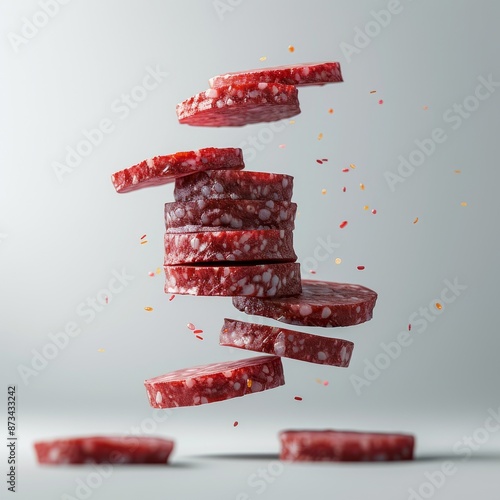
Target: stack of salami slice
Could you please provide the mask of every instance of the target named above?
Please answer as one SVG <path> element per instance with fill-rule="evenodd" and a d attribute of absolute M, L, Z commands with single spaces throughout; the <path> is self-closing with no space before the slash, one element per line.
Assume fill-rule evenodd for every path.
<path fill-rule="evenodd" d="M 241 150 L 236 148 L 209 148 L 152 158 L 113 175 L 113 183 L 118 193 L 175 181 L 174 202 L 165 203 L 165 293 L 232 297 L 233 305 L 240 311 L 273 319 L 286 324 L 328 328 L 355 325 L 371 319 L 377 296 L 374 291 L 360 285 L 301 280 L 300 267 L 293 246 L 293 232 L 297 207 L 292 201 L 293 177 L 282 174 L 246 171 Z M 277 387 L 285 383 L 281 358 L 286 357 L 306 362 L 342 367 L 349 366 L 354 344 L 350 341 L 305 333 L 278 326 L 267 326 L 226 318 L 220 332 L 219 345 L 259 352 L 262 356 L 178 370 L 144 381 L 150 404 L 156 408 L 191 406 L 220 401 Z M 210 88 L 177 105 L 179 123 L 198 126 L 239 126 L 288 118 L 300 113 L 297 86 L 342 82 L 339 63 L 318 63 L 254 70 L 217 76 L 209 80 Z M 320 442 L 327 442 L 331 437 L 320 435 Z M 290 459 L 291 455 L 283 453 L 283 459 Z M 370 453 L 358 455 L 366 460 Z M 387 457 L 399 456 L 397 450 Z"/>

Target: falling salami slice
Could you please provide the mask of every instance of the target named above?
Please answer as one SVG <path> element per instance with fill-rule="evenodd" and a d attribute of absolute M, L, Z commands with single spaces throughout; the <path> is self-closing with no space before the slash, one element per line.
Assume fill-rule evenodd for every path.
<path fill-rule="evenodd" d="M 239 295 L 261 297 L 272 297 L 289 296 L 299 294 L 301 290 L 300 269 L 300 263 L 264 263 L 251 265 L 213 266 L 178 265 L 174 266 L 164 266 L 165 276 L 165 293 L 174 294 L 185 294 L 207 296 L 235 296 Z"/>
<path fill-rule="evenodd" d="M 295 203 L 285 201 L 259 200 L 200 200 L 185 202 L 171 202 L 165 204 L 165 224 L 167 233 L 181 233 L 211 231 L 277 229 L 293 231 L 297 207 Z"/>
<path fill-rule="evenodd" d="M 164 265 L 190 264 L 201 263 L 218 263 L 259 261 L 294 262 L 298 259 L 293 248 L 293 231 L 277 230 L 241 230 L 239 231 L 227 231 L 188 233 L 166 233 L 164 237 L 165 248 Z"/>
<path fill-rule="evenodd" d="M 349 326 L 366 322 L 372 318 L 373 312 L 377 297 L 377 293 L 372 290 L 360 285 L 309 280 L 302 280 L 302 293 L 298 296 L 286 298 L 266 299 L 237 297 L 233 298 L 233 305 L 238 309 L 249 314 L 269 317 L 289 324 L 307 326 L 330 327 Z"/>
<path fill-rule="evenodd" d="M 351 341 L 313 335 L 281 328 L 244 322 L 226 318 L 220 333 L 219 341 L 220 345 L 245 349 L 262 353 L 272 354 L 306 362 L 343 367 L 348 367 L 354 345 Z"/>
<path fill-rule="evenodd" d="M 281 358 L 276 356 L 262 356 L 236 361 L 216 363 L 179 370 L 144 381 L 150 405 L 155 408 L 166 408 L 192 406 L 221 401 L 263 391 L 281 386 L 285 383 Z"/>
<path fill-rule="evenodd" d="M 262 83 L 247 83 L 239 85 L 230 85 L 204 91 L 178 104 L 176 108 L 177 116 L 180 123 L 197 126 L 219 127 L 224 126 L 240 126 L 257 123 L 277 121 L 297 115 L 301 112 L 298 97 L 298 92 L 296 87 L 292 85 L 284 85 L 276 83 L 270 84 Z"/>
<path fill-rule="evenodd" d="M 35 442 L 34 446 L 38 461 L 42 464 L 75 464 L 98 463 L 121 464 L 141 464 L 166 463 L 174 447 L 174 441 L 162 438 L 125 436 L 121 437 L 115 436 L 111 437 L 96 436 L 92 437 L 83 437 Z"/>
<path fill-rule="evenodd" d="M 113 174 L 111 179 L 117 193 L 125 193 L 146 187 L 157 186 L 172 182 L 177 178 L 196 172 L 207 170 L 230 169 L 237 170 L 245 168 L 241 148 L 206 148 L 195 151 L 181 152 L 163 156 L 158 156 L 143 161 L 131 167 Z"/>
<path fill-rule="evenodd" d="M 226 85 L 264 82 L 269 83 L 279 83 L 289 85 L 301 86 L 314 85 L 323 85 L 327 83 L 335 83 L 343 81 L 339 62 L 324 62 L 322 63 L 307 63 L 249 70 L 240 72 L 236 72 L 215 76 L 209 79 L 209 83 L 212 88 L 218 88 Z"/>
<path fill-rule="evenodd" d="M 293 177 L 289 175 L 263 172 L 255 172 L 243 170 L 215 170 L 197 173 L 177 179 L 175 183 L 174 194 L 175 201 L 191 201 L 203 199 L 217 199 L 281 201 L 291 201 L 293 190 Z"/>
<path fill-rule="evenodd" d="M 281 446 L 280 459 L 286 461 L 393 461 L 413 460 L 413 456 L 415 439 L 413 435 L 407 434 L 374 433 L 328 430 L 283 430 L 279 435 Z"/>

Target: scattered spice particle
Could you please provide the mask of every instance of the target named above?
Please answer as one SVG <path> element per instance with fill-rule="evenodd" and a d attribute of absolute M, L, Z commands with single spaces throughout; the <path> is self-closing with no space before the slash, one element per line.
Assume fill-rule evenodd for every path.
<path fill-rule="evenodd" d="M 335 260 L 335 264 L 341 264 L 342 260 L 342 259 L 337 257 Z"/>
<path fill-rule="evenodd" d="M 322 383 L 322 380 L 318 378 L 316 378 L 315 381 L 320 384 Z"/>
<path fill-rule="evenodd" d="M 159 266 L 156 270 L 156 274 L 160 274 L 161 273 L 161 269 Z"/>
<path fill-rule="evenodd" d="M 442 308 L 442 306 L 438 301 L 435 305 L 438 310 L 441 310 Z"/>
<path fill-rule="evenodd" d="M 328 386 L 329 384 L 329 383 L 326 379 L 323 383 L 324 386 Z"/>
<path fill-rule="evenodd" d="M 424 105 L 423 108 L 423 110 L 428 110 L 428 106 L 426 105 Z"/>
<path fill-rule="evenodd" d="M 196 329 L 192 332 L 195 334 L 199 334 L 203 333 L 203 330 L 201 329 Z"/>
<path fill-rule="evenodd" d="M 344 222 L 343 220 L 339 226 L 342 230 L 344 228 L 348 225 L 348 221 L 344 220 Z"/>
<path fill-rule="evenodd" d="M 146 240 L 142 240 L 140 243 L 141 245 L 146 244 L 149 242 Z"/>
<path fill-rule="evenodd" d="M 411 331 L 412 327 L 411 323 L 409 323 L 408 326 L 408 331 Z"/>
<path fill-rule="evenodd" d="M 263 56 L 258 59 L 262 62 L 267 60 L 267 57 L 265 56 Z"/>
<path fill-rule="evenodd" d="M 105 349 L 101 348 L 100 348 L 96 351 L 101 352 L 105 352 Z"/>
<path fill-rule="evenodd" d="M 360 183 L 360 188 L 361 190 L 365 190 L 365 185 L 362 183 Z"/>
<path fill-rule="evenodd" d="M 252 381 L 253 380 L 249 379 L 247 381 L 247 387 L 250 388 L 252 387 Z"/>
<path fill-rule="evenodd" d="M 151 271 L 149 273 L 148 271 L 148 276 L 153 277 L 155 276 L 155 273 Z"/>
<path fill-rule="evenodd" d="M 105 299 L 105 303 L 108 304 L 109 300 L 108 296 L 106 296 Z"/>
<path fill-rule="evenodd" d="M 187 323 L 187 328 L 193 331 L 196 329 L 195 325 L 191 323 Z"/>
<path fill-rule="evenodd" d="M 319 159 L 316 159 L 316 162 L 319 164 L 323 164 L 323 161 Z"/>
<path fill-rule="evenodd" d="M 282 149 L 286 147 L 286 145 L 284 144 L 280 144 L 278 147 Z"/>
<path fill-rule="evenodd" d="M 201 335 L 196 335 L 196 338 L 200 340 L 204 340 L 203 337 L 199 336 Z"/>
<path fill-rule="evenodd" d="M 342 168 L 342 172 L 346 173 L 350 171 L 349 170 L 348 168 L 344 168 L 343 170 Z"/>
<path fill-rule="evenodd" d="M 288 47 L 288 51 L 291 53 L 293 53 L 295 49 L 293 45 L 289 45 Z"/>
<path fill-rule="evenodd" d="M 239 423 L 238 421 L 234 421 L 233 426 L 233 427 L 237 427 Z"/>
<path fill-rule="evenodd" d="M 324 162 L 328 162 L 328 159 L 327 158 L 323 158 L 322 161 Z"/>
<path fill-rule="evenodd" d="M 461 172 L 461 170 L 457 169 L 453 171 L 455 172 L 453 173 L 460 174 Z"/>
<path fill-rule="evenodd" d="M 146 238 L 146 234 L 145 234 L 139 239 L 144 240 L 142 239 Z"/>
<path fill-rule="evenodd" d="M 377 92 L 376 90 L 372 90 L 371 92 L 370 90 L 370 94 L 373 94 Z"/>
<path fill-rule="evenodd" d="M 351 169 L 355 169 L 356 167 L 356 165 L 351 163 L 350 166 Z"/>
<path fill-rule="evenodd" d="M 323 133 L 319 133 L 317 139 L 320 140 L 323 138 Z"/>
<path fill-rule="evenodd" d="M 312 274 L 316 274 L 316 271 L 314 270 L 309 270 L 309 273 Z"/>
<path fill-rule="evenodd" d="M 381 98 L 378 102 L 381 106 L 384 102 Z"/>
<path fill-rule="evenodd" d="M 376 209 L 372 209 L 371 213 L 374 215 L 378 214 L 377 213 L 377 210 Z"/>
<path fill-rule="evenodd" d="M 345 185 L 342 189 L 343 192 L 346 192 L 346 188 Z"/>
<path fill-rule="evenodd" d="M 153 311 L 153 307 L 147 306 L 143 308 L 145 309 L 144 310 L 148 312 L 149 312 Z"/>
<path fill-rule="evenodd" d="M 361 271 L 365 269 L 365 266 L 361 265 L 359 265 L 358 267 L 357 265 L 357 269 Z"/>
<path fill-rule="evenodd" d="M 461 202 L 461 206 L 465 207 L 466 205 L 467 207 L 467 202 Z"/>
<path fill-rule="evenodd" d="M 290 119 L 289 124 L 294 124 L 295 122 L 295 120 L 291 120 Z"/>
<path fill-rule="evenodd" d="M 363 207 L 363 208 L 365 211 L 369 209 L 369 207 L 370 206 L 366 205 L 364 206 Z"/>
<path fill-rule="evenodd" d="M 416 217 L 413 222 L 413 224 L 416 224 L 418 221 L 419 219 L 420 218 Z"/>
<path fill-rule="evenodd" d="M 334 113 L 334 109 L 333 108 L 329 108 L 328 111 L 329 114 L 333 114 Z"/>
<path fill-rule="evenodd" d="M 327 190 L 326 189 L 322 189 L 321 194 L 325 195 L 327 192 Z"/>
<path fill-rule="evenodd" d="M 169 299 L 169 301 L 171 301 L 175 298 L 175 294 L 172 294 Z"/>
<path fill-rule="evenodd" d="M 294 399 L 298 401 L 302 401 L 303 399 L 303 398 L 299 396 L 295 396 Z"/>

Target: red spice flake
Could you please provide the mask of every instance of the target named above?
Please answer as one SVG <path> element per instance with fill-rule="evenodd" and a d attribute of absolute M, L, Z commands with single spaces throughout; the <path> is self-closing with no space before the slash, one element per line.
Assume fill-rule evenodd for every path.
<path fill-rule="evenodd" d="M 374 215 L 377 214 L 377 210 L 376 209 L 372 209 L 371 213 Z"/>
<path fill-rule="evenodd" d="M 191 323 L 187 323 L 187 328 L 194 331 L 196 329 L 195 325 Z"/>
<path fill-rule="evenodd" d="M 348 225 L 348 221 L 343 221 L 339 226 L 342 230 L 344 228 Z"/>
<path fill-rule="evenodd" d="M 381 106 L 384 102 L 381 98 L 378 102 Z"/>
<path fill-rule="evenodd" d="M 319 159 L 316 159 L 316 162 L 319 164 L 323 164 L 323 161 Z"/>
<path fill-rule="evenodd" d="M 361 265 L 356 267 L 358 268 L 357 269 L 361 271 L 365 269 L 365 266 Z"/>
<path fill-rule="evenodd" d="M 148 271 L 148 276 L 153 277 L 155 276 L 155 273 L 151 271 L 149 273 Z"/>
<path fill-rule="evenodd" d="M 175 298 L 175 294 L 172 294 L 169 299 L 169 301 L 171 301 Z"/>
<path fill-rule="evenodd" d="M 329 382 L 325 380 L 323 383 L 324 386 L 328 386 L 329 384 Z"/>
<path fill-rule="evenodd" d="M 346 188 L 345 185 L 342 189 L 343 192 L 346 192 Z"/>
<path fill-rule="evenodd" d="M 410 324 L 412 323 L 408 324 L 408 331 L 411 331 L 412 325 Z"/>
<path fill-rule="evenodd" d="M 316 271 L 314 270 L 309 270 L 309 273 L 312 274 L 316 274 Z"/>
<path fill-rule="evenodd" d="M 204 340 L 203 337 L 202 337 L 198 335 L 196 335 L 196 338 L 200 340 Z"/>
<path fill-rule="evenodd" d="M 203 330 L 201 329 L 196 329 L 192 332 L 195 334 L 198 334 L 203 333 Z"/>
<path fill-rule="evenodd" d="M 239 424 L 238 420 L 237 422 L 236 420 L 233 424 L 233 427 L 237 427 Z"/>
<path fill-rule="evenodd" d="M 428 106 L 426 105 L 424 105 L 423 108 L 423 110 L 428 110 Z"/>
<path fill-rule="evenodd" d="M 348 168 L 344 168 L 343 170 L 342 168 L 342 172 L 346 173 L 350 171 L 349 170 Z"/>
<path fill-rule="evenodd" d="M 323 158 L 322 161 L 324 162 L 328 162 L 328 159 L 327 158 Z"/>
<path fill-rule="evenodd" d="M 303 398 L 299 396 L 295 396 L 294 399 L 298 401 L 302 401 L 303 399 Z"/>
<path fill-rule="evenodd" d="M 286 147 L 286 145 L 284 144 L 280 144 L 278 147 L 282 149 Z"/>
<path fill-rule="evenodd" d="M 105 299 L 105 303 L 108 304 L 109 299 L 106 295 Z"/>
<path fill-rule="evenodd" d="M 145 234 L 139 239 L 144 240 L 142 239 L 146 238 L 146 234 Z"/>

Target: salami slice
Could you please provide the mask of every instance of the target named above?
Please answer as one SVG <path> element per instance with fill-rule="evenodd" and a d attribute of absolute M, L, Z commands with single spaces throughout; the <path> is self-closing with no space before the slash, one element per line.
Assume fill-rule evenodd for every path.
<path fill-rule="evenodd" d="M 185 294 L 207 296 L 234 296 L 238 295 L 262 297 L 274 297 L 295 295 L 301 292 L 300 267 L 299 263 L 265 263 L 252 265 L 212 266 L 196 266 L 192 265 L 164 266 L 165 276 L 165 292 L 171 294 Z"/>
<path fill-rule="evenodd" d="M 245 168 L 241 148 L 205 148 L 196 151 L 180 152 L 163 156 L 158 156 L 143 161 L 138 164 L 124 170 L 114 173 L 111 178 L 117 193 L 125 193 L 146 187 L 157 186 L 172 182 L 177 178 L 196 172 L 206 170 L 229 169 L 239 170 Z"/>
<path fill-rule="evenodd" d="M 413 435 L 407 434 L 375 433 L 328 430 L 283 430 L 279 435 L 281 446 L 280 459 L 286 461 L 391 461 L 413 460 L 413 456 L 415 439 Z"/>
<path fill-rule="evenodd" d="M 168 439 L 152 437 L 116 436 L 93 436 L 35 442 L 34 446 L 39 464 L 75 464 L 98 463 L 121 464 L 139 464 L 166 463 L 174 447 L 174 441 Z"/>
<path fill-rule="evenodd" d="M 275 173 L 228 170 L 214 170 L 197 173 L 177 179 L 175 183 L 174 194 L 175 201 L 190 201 L 204 199 L 217 199 L 281 201 L 291 201 L 293 190 L 293 176 Z"/>
<path fill-rule="evenodd" d="M 313 335 L 281 328 L 244 322 L 226 318 L 220 333 L 219 344 L 224 346 L 233 347 L 280 356 L 307 362 L 343 367 L 348 367 L 354 346 L 350 341 Z"/>
<path fill-rule="evenodd" d="M 343 81 L 340 64 L 337 62 L 325 62 L 321 63 L 307 63 L 249 70 L 240 72 L 236 72 L 215 76 L 209 79 L 209 83 L 212 88 L 218 88 L 222 86 L 233 84 L 240 84 L 261 82 L 272 83 L 278 83 L 297 86 L 316 85 L 323 85 L 327 83 L 335 83 Z"/>
<path fill-rule="evenodd" d="M 150 405 L 155 408 L 166 408 L 192 406 L 221 401 L 263 391 L 281 386 L 285 383 L 281 358 L 276 356 L 262 356 L 242 360 L 216 363 L 179 370 L 144 381 Z"/>
<path fill-rule="evenodd" d="M 188 233 L 166 233 L 164 237 L 165 249 L 164 265 L 190 264 L 197 263 L 212 263 L 260 261 L 294 262 L 298 259 L 293 248 L 293 231 L 277 230 L 242 230 L 240 231 L 227 231 Z"/>
<path fill-rule="evenodd" d="M 249 314 L 269 317 L 289 324 L 306 326 L 333 327 L 356 325 L 371 320 L 378 293 L 361 285 L 308 280 L 302 280 L 302 293 L 296 297 L 268 299 L 250 298 L 237 297 L 233 298 L 233 305 L 238 309 Z"/>
<path fill-rule="evenodd" d="M 173 202 L 165 204 L 165 224 L 167 233 L 214 231 L 243 230 L 278 229 L 293 231 L 297 207 L 295 203 L 285 201 L 261 200 L 201 200 L 186 202 Z"/>
<path fill-rule="evenodd" d="M 178 119 L 181 124 L 215 127 L 228 126 L 241 126 L 256 123 L 276 121 L 297 115 L 301 112 L 298 97 L 297 88 L 292 85 L 284 85 L 276 83 L 270 84 L 261 82 L 225 86 L 215 89 L 208 89 L 178 104 L 176 110 Z"/>

